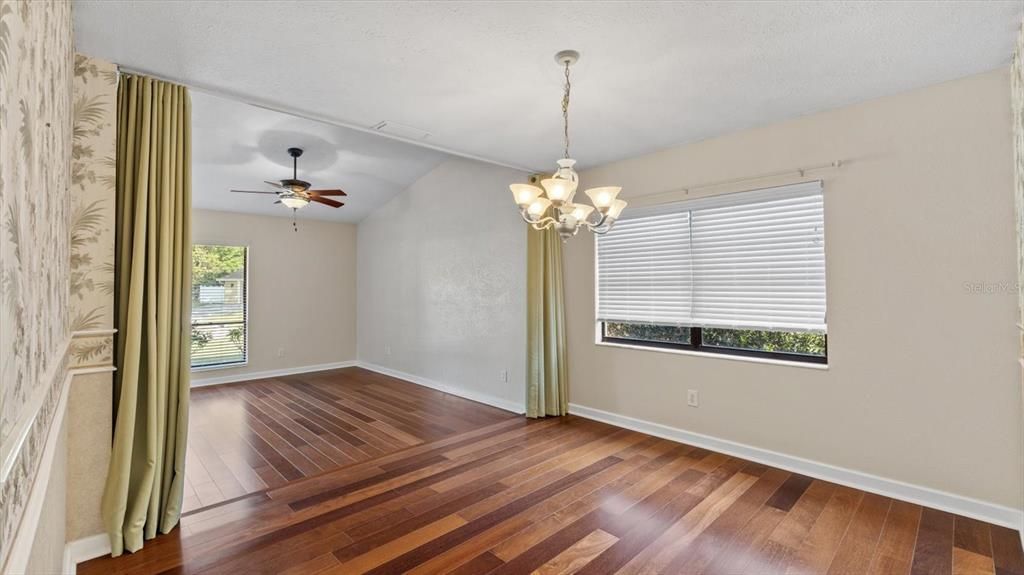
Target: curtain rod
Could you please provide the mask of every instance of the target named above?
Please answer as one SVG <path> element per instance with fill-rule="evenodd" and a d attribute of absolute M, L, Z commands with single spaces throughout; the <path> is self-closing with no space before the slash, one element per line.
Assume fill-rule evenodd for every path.
<path fill-rule="evenodd" d="M 287 114 L 303 119 L 331 125 L 373 135 L 454 156 L 529 173 L 536 171 L 524 167 L 487 158 L 416 140 L 401 137 L 326 116 L 298 110 L 285 105 L 252 98 L 236 92 L 188 82 L 139 69 L 117 65 L 117 73 L 140 75 L 185 86 L 191 90 L 213 96 L 232 100 L 270 111 Z"/>
<path fill-rule="evenodd" d="M 793 176 L 804 177 L 810 172 L 828 169 L 838 169 L 844 165 L 844 160 L 833 160 L 831 162 L 786 170 L 766 173 L 756 175 L 702 183 L 673 190 L 635 196 L 636 199 L 645 198 L 650 198 L 665 195 L 682 193 L 687 195 L 692 191 L 705 188 L 722 186 L 784 176 Z"/>

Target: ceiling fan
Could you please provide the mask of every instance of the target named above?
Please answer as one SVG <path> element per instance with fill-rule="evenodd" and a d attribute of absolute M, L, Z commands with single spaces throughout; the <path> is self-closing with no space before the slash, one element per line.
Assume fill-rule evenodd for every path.
<path fill-rule="evenodd" d="M 297 179 L 297 159 L 304 153 L 302 148 L 291 147 L 287 149 L 287 153 L 293 158 L 293 178 L 264 182 L 278 189 L 274 191 L 229 190 L 236 193 L 267 194 L 275 194 L 279 198 L 274 204 L 281 204 L 296 211 L 312 202 L 323 204 L 333 208 L 340 208 L 344 203 L 331 199 L 326 196 L 348 196 L 345 192 L 339 189 L 310 190 L 311 183 Z"/>

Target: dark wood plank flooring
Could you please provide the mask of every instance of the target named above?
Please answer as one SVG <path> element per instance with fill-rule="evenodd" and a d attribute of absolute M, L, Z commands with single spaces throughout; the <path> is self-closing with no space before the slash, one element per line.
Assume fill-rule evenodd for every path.
<path fill-rule="evenodd" d="M 193 389 L 192 393 L 183 509 L 185 513 L 300 479 L 506 419 L 510 413 L 365 370 L 351 368 Z"/>
<path fill-rule="evenodd" d="M 299 465 L 300 445 L 262 435 L 281 432 L 255 414 L 243 420 L 266 424 L 256 432 L 302 477 L 185 515 L 180 530 L 147 542 L 140 552 L 114 559 L 100 558 L 78 566 L 81 574 L 156 573 L 277 573 L 640 574 L 741 573 L 934 574 L 985 573 L 1024 575 L 1024 557 L 1016 531 L 572 416 L 533 421 L 355 368 L 291 381 L 275 399 L 266 398 L 277 383 L 257 382 L 219 391 L 228 396 L 241 394 L 253 409 L 304 399 L 309 411 L 290 415 L 317 425 L 314 406 L 340 419 L 339 410 L 357 420 L 371 410 L 409 437 L 390 436 L 392 448 L 334 469 L 314 455 Z M 339 436 L 322 427 L 313 433 L 340 450 Z M 305 442 L 329 460 L 339 455 L 308 437 Z M 267 451 L 266 464 L 282 475 L 289 467 Z M 398 441 L 422 442 L 402 448 Z"/>

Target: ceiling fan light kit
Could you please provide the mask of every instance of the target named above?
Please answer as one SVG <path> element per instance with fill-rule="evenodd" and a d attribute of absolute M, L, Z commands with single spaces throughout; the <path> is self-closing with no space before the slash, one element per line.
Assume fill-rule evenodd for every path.
<path fill-rule="evenodd" d="M 308 199 L 294 195 L 282 196 L 280 200 L 283 205 L 294 210 L 300 209 L 308 205 L 309 201 Z"/>
<path fill-rule="evenodd" d="M 274 203 L 279 203 L 293 211 L 293 226 L 297 232 L 297 226 L 294 221 L 294 215 L 297 210 L 303 208 L 313 201 L 334 208 L 342 207 L 344 203 L 329 198 L 328 196 L 348 196 L 345 192 L 339 189 L 311 190 L 311 183 L 297 178 L 297 160 L 303 153 L 303 149 L 295 147 L 287 148 L 287 153 L 293 158 L 293 177 L 289 179 L 284 179 L 277 181 L 265 181 L 265 183 L 276 188 L 276 191 L 231 190 L 236 193 L 267 194 L 277 194 L 278 200 Z"/>
<path fill-rule="evenodd" d="M 549 177 L 540 180 L 541 188 L 531 184 L 511 184 L 510 189 L 523 219 L 535 229 L 540 230 L 554 227 L 563 241 L 576 235 L 580 228 L 585 227 L 596 234 L 604 234 L 610 230 L 628 203 L 616 198 L 622 188 L 614 186 L 608 186 L 588 189 L 584 191 L 594 206 L 573 203 L 580 178 L 574 168 L 576 161 L 569 156 L 569 142 L 568 114 L 571 88 L 570 67 L 578 61 L 579 53 L 573 50 L 565 50 L 557 53 L 554 60 L 564 67 L 565 82 L 562 103 L 564 143 L 564 158 L 557 160 L 558 169 Z M 596 211 L 596 218 L 591 217 Z"/>

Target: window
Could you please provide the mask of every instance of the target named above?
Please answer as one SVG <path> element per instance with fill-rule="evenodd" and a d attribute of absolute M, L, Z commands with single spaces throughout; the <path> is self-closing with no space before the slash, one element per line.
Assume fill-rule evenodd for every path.
<path fill-rule="evenodd" d="M 211 245 L 193 245 L 193 255 L 191 334 L 191 368 L 221 367 L 247 363 L 247 261 L 248 255 L 246 247 Z"/>
<path fill-rule="evenodd" d="M 601 341 L 825 363 L 827 355 L 823 197 L 821 183 L 813 182 L 724 195 L 683 202 L 631 209 L 609 234 L 597 237 L 597 317 Z"/>

